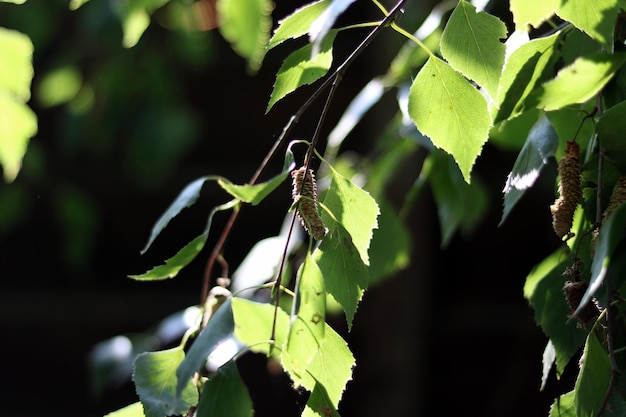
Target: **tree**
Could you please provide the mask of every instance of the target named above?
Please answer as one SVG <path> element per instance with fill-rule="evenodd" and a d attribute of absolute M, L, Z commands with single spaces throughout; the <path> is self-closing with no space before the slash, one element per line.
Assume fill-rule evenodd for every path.
<path fill-rule="evenodd" d="M 619 0 L 548 2 L 509 2 L 515 29 L 509 36 L 502 20 L 465 1 L 436 7 L 414 35 L 397 23 L 406 1 L 399 1 L 389 10 L 375 0 L 381 20 L 338 27 L 335 22 L 353 2 L 323 0 L 303 6 L 279 21 L 272 33 L 271 2 L 260 0 L 218 0 L 219 31 L 255 72 L 260 68 L 264 55 L 279 45 L 305 38 L 304 45 L 288 54 L 277 74 L 266 112 L 293 92 L 313 83 L 314 89 L 282 129 L 281 133 L 247 184 L 237 184 L 219 175 L 202 176 L 188 185 L 157 221 L 143 251 L 147 251 L 173 218 L 196 202 L 205 183 L 215 182 L 231 197 L 210 211 L 205 229 L 163 264 L 130 278 L 142 281 L 173 278 L 199 254 L 208 240 L 214 215 L 227 210 L 231 215 L 208 258 L 197 319 L 185 332 L 178 345 L 170 349 L 142 353 L 135 359 L 133 376 L 140 402 L 112 414 L 158 416 L 226 412 L 230 415 L 252 415 L 252 403 L 237 370 L 236 359 L 245 352 L 258 352 L 279 363 L 295 385 L 311 392 L 302 415 L 338 415 L 339 403 L 355 362 L 347 344 L 325 321 L 328 300 L 339 305 L 350 328 L 367 286 L 408 265 L 408 242 L 403 215 L 429 184 L 438 205 L 443 245 L 458 231 L 470 230 L 485 212 L 485 190 L 473 177 L 473 168 L 486 143 L 519 149 L 519 154 L 505 182 L 501 223 L 513 215 L 514 208 L 553 159 L 559 160 L 558 198 L 551 207 L 554 231 L 564 244 L 529 273 L 523 290 L 548 341 L 543 357 L 543 386 L 554 366 L 558 377 L 583 349 L 580 367 L 573 390 L 556 398 L 549 415 L 622 415 L 626 412 L 620 391 L 623 362 L 623 283 L 621 277 L 624 226 L 626 221 L 623 146 L 620 141 L 624 131 L 624 39 L 621 27 L 625 4 Z M 233 224 L 291 178 L 293 202 L 280 234 L 259 242 L 231 276 L 223 250 Z M 356 58 L 380 32 L 392 30 L 408 40 L 382 75 L 371 80 L 355 98 L 324 143 L 319 135 L 343 77 L 349 77 Z M 388 91 L 397 92 L 398 111 L 379 143 L 376 157 L 349 161 L 341 152 L 342 141 Z M 417 150 L 429 151 L 401 208 L 396 208 L 387 200 L 386 187 L 398 174 L 395 168 Z M 131 3 L 123 14 L 125 45 L 134 46 L 147 26 L 150 13 L 168 1 Z M 370 26 L 371 30 L 341 62 L 333 64 L 333 42 L 345 32 Z M 291 139 L 292 128 L 316 101 L 323 101 L 318 125 L 310 140 Z M 272 158 L 283 155 L 283 170 L 259 182 Z M 16 152 L 5 164 L 5 178 L 13 179 L 20 154 Z M 297 218 L 310 237 L 301 238 Z M 222 268 L 222 278 L 216 279 L 218 263 Z"/>

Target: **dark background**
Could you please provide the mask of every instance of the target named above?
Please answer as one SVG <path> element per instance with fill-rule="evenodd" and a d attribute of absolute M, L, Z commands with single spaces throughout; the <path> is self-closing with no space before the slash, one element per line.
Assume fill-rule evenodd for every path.
<path fill-rule="evenodd" d="M 204 263 L 217 233 L 210 235 L 206 250 L 174 279 L 155 283 L 134 282 L 125 276 L 141 273 L 169 257 L 203 228 L 209 210 L 227 198 L 215 185 L 206 186 L 198 203 L 175 219 L 147 254 L 139 256 L 153 223 L 184 186 L 201 175 L 220 174 L 239 184 L 248 180 L 294 110 L 313 90 L 306 88 L 279 103 L 267 116 L 264 112 L 275 74 L 290 47 L 272 50 L 258 75 L 248 75 L 244 62 L 215 31 L 190 34 L 166 29 L 167 12 L 159 11 L 136 48 L 122 49 L 120 24 L 110 1 L 93 0 L 73 13 L 62 0 L 30 0 L 23 6 L 0 4 L 0 25 L 27 33 L 35 44 L 32 106 L 39 118 L 39 133 L 31 140 L 21 173 L 13 184 L 0 184 L 0 312 L 4 382 L 0 400 L 4 416 L 98 416 L 137 401 L 130 381 L 94 395 L 87 357 L 94 344 L 119 334 L 143 332 L 168 315 L 199 302 Z M 489 212 L 472 236 L 456 237 L 448 247 L 441 250 L 436 207 L 427 192 L 413 208 L 408 226 L 413 242 L 411 267 L 370 288 L 358 310 L 352 332 L 347 334 L 342 316 L 330 321 L 347 339 L 358 363 L 340 409 L 343 416 L 424 415 L 460 412 L 468 416 L 515 416 L 546 415 L 554 395 L 571 389 L 571 375 L 558 382 L 553 374 L 545 392 L 539 392 L 542 352 L 546 341 L 521 293 L 526 273 L 560 244 L 551 231 L 548 207 L 553 198 L 554 170 L 548 170 L 503 226 L 498 228 L 502 187 L 516 155 L 487 146 L 474 171 L 487 187 L 491 196 Z M 249 387 L 259 416 L 293 415 L 306 399 L 305 394 L 291 390 L 285 377 L 268 374 L 264 360 L 249 355 L 238 363 Z M 277 233 L 290 198 L 287 187 L 242 216 L 226 249 L 233 269 L 256 241 Z M 325 134 L 331 129 L 352 97 L 374 76 L 382 74 L 403 40 L 390 31 L 378 38 L 345 76 L 331 110 Z M 37 87 L 47 72 L 69 65 L 81 70 L 84 91 L 92 90 L 94 101 L 84 107 L 67 104 L 50 107 L 38 100 Z M 392 97 L 378 105 L 345 142 L 345 149 L 366 153 L 395 110 Z M 415 30 L 431 5 L 414 0 L 400 23 L 410 31 Z M 344 18 L 355 22 L 380 18 L 374 5 L 358 1 Z M 341 61 L 366 32 L 356 31 L 338 37 L 334 60 Z M 320 108 L 314 106 L 300 122 L 294 136 L 311 137 Z M 297 5 L 278 1 L 274 17 L 286 16 Z M 213 230 L 220 231 L 226 215 L 217 215 Z M 276 172 L 283 161 L 275 160 L 267 172 Z M 401 168 L 415 176 L 419 166 Z"/>

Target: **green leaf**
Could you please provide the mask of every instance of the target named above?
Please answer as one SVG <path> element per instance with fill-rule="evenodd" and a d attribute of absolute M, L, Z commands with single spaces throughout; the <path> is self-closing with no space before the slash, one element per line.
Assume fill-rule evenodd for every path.
<path fill-rule="evenodd" d="M 24 102 L 30 98 L 30 88 L 32 79 L 34 72 L 32 64 L 32 58 L 34 47 L 29 37 L 20 32 L 0 27 L 0 53 L 3 57 L 0 61 L 0 91 L 4 94 L 13 94 Z"/>
<path fill-rule="evenodd" d="M 113 412 L 107 414 L 103 417 L 145 417 L 143 406 L 140 402 L 136 402 Z"/>
<path fill-rule="evenodd" d="M 556 42 L 560 35 L 559 31 L 548 37 L 535 39 L 522 45 L 511 54 L 506 61 L 499 82 L 496 104 L 497 113 L 494 119 L 494 123 L 510 118 L 514 118 L 525 110 L 524 103 L 537 84 L 545 78 L 545 73 L 553 59 Z"/>
<path fill-rule="evenodd" d="M 215 350 L 220 344 L 232 336 L 235 328 L 233 316 L 232 302 L 232 298 L 228 298 L 222 304 L 213 314 L 205 327 L 194 341 L 185 357 L 175 371 L 176 376 L 178 381 L 175 387 L 175 393 L 179 395 L 183 393 L 193 376 L 205 363 L 209 354 Z"/>
<path fill-rule="evenodd" d="M 316 382 L 314 387 L 309 397 L 306 405 L 301 417 L 340 417 L 327 392 L 323 385 Z"/>
<path fill-rule="evenodd" d="M 232 201 L 216 207 L 210 213 L 204 232 L 180 249 L 175 256 L 166 260 L 165 264 L 153 268 L 144 274 L 136 275 L 130 275 L 129 278 L 136 280 L 158 280 L 172 278 L 176 276 L 180 270 L 190 263 L 204 247 L 211 227 L 213 215 L 219 211 L 227 210 L 237 206 L 239 200 L 232 200 Z"/>
<path fill-rule="evenodd" d="M 144 407 L 145 417 L 159 417 L 186 413 L 190 407 L 198 402 L 198 391 L 190 379 L 185 381 L 181 384 L 177 379 L 175 371 L 185 355 L 181 346 L 164 351 L 143 353 L 139 355 L 135 361 L 133 377 L 138 395 Z M 177 385 L 181 385 L 180 395 L 176 395 Z"/>
<path fill-rule="evenodd" d="M 197 410 L 197 417 L 208 416 L 250 417 L 254 414 L 253 404 L 245 384 L 241 378 L 236 365 L 235 361 L 229 361 L 224 365 L 204 384 Z"/>
<path fill-rule="evenodd" d="M 610 360 L 606 352 L 600 344 L 595 334 L 592 331 L 587 338 L 584 349 L 582 366 L 575 385 L 574 393 L 574 401 L 577 416 L 596 416 L 607 392 L 611 375 L 611 367 Z"/>
<path fill-rule="evenodd" d="M 323 42 L 319 53 L 311 58 L 312 45 L 308 44 L 292 53 L 285 59 L 278 72 L 266 111 L 267 114 L 274 104 L 298 88 L 312 83 L 324 76 L 332 65 L 332 47 L 337 31 L 331 31 Z"/>
<path fill-rule="evenodd" d="M 25 154 L 29 139 L 37 133 L 37 118 L 34 112 L 25 104 L 30 97 L 30 86 L 34 72 L 32 63 L 33 45 L 30 39 L 22 33 L 0 27 L 0 76 L 0 162 L 6 182 L 12 182 L 18 174 Z"/>
<path fill-rule="evenodd" d="M 226 191 L 233 196 L 247 203 L 251 203 L 253 205 L 257 205 L 281 184 L 283 183 L 295 166 L 294 157 L 292 152 L 289 148 L 286 153 L 282 173 L 267 181 L 259 184 L 249 185 L 251 184 L 236 185 L 225 178 L 218 178 L 218 184 Z"/>
<path fill-rule="evenodd" d="M 302 375 L 298 375 L 290 369 L 290 362 L 286 360 L 281 363 L 297 386 L 301 385 L 310 391 L 314 391 L 316 383 L 321 384 L 325 389 L 332 404 L 336 408 L 341 398 L 347 382 L 351 379 L 352 369 L 355 364 L 355 360 L 346 343 L 330 326 L 326 325 L 324 331 L 325 337 L 315 356 L 311 361 L 306 372 Z M 237 339 L 248 346 L 250 351 L 268 354 L 270 350 L 269 338 L 271 333 L 272 323 L 276 320 L 275 346 L 281 346 L 286 342 L 289 325 L 289 317 L 283 310 L 279 309 L 274 319 L 275 310 L 273 305 L 255 302 L 240 298 L 234 298 L 232 304 L 234 319 L 237 324 L 235 331 Z"/>
<path fill-rule="evenodd" d="M 595 96 L 609 81 L 626 60 L 626 54 L 606 54 L 598 53 L 585 56 L 578 59 L 572 64 L 560 70 L 554 79 L 543 84 L 529 99 L 532 104 L 547 111 L 559 109 L 572 104 L 583 103 Z"/>
<path fill-rule="evenodd" d="M 543 365 L 541 382 L 540 391 L 543 391 L 545 387 L 552 368 L 556 360 L 556 352 L 553 344 L 551 340 L 548 340 L 542 356 L 542 365 Z"/>
<path fill-rule="evenodd" d="M 321 404 L 327 400 L 318 396 L 322 394 L 321 387 L 323 387 L 328 400 L 332 404 L 333 408 L 337 409 L 347 383 L 352 377 L 352 369 L 355 364 L 355 360 L 346 343 L 328 324 L 325 331 L 325 337 L 320 349 L 309 365 L 307 372 L 300 377 L 296 375 L 288 369 L 287 370 L 297 386 L 301 385 L 311 392 L 315 392 L 317 385 L 321 385 L 316 393 L 315 402 Z M 287 365 L 283 362 L 283 366 Z"/>
<path fill-rule="evenodd" d="M 167 279 L 175 277 L 179 271 L 191 262 L 203 248 L 206 242 L 209 233 L 203 233 L 187 244 L 172 257 L 166 260 L 165 264 L 155 267 L 144 273 L 139 275 L 130 275 L 129 278 L 140 281 L 147 281 Z"/>
<path fill-rule="evenodd" d="M 586 336 L 586 332 L 577 326 L 576 320 L 569 320 L 567 303 L 563 291 L 564 280 L 563 273 L 570 260 L 559 251 L 557 251 L 545 259 L 533 269 L 527 277 L 524 287 L 524 296 L 532 307 L 535 313 L 535 320 L 542 328 L 544 332 L 550 339 L 554 347 L 556 355 L 557 374 L 561 375 L 572 357 L 582 345 Z"/>
<path fill-rule="evenodd" d="M 503 212 L 500 225 L 504 222 L 514 207 L 527 190 L 531 188 L 538 177 L 542 168 L 549 163 L 550 158 L 554 156 L 559 144 L 559 139 L 556 133 L 547 117 L 543 116 L 532 128 L 523 147 L 517 157 L 512 170 L 509 174 L 503 191 L 504 195 L 504 201 Z"/>
<path fill-rule="evenodd" d="M 321 15 L 316 18 L 309 28 L 309 39 L 312 44 L 312 55 L 317 55 L 324 40 L 329 33 L 333 25 L 337 19 L 355 0 L 331 0 L 330 6 L 323 11 Z"/>
<path fill-rule="evenodd" d="M 575 399 L 574 401 L 575 393 L 573 390 L 556 398 L 555 402 L 551 405 L 549 417 L 579 417 L 576 412 Z"/>
<path fill-rule="evenodd" d="M 23 4 L 27 1 L 25 0 L 0 0 L 0 1 L 8 3 L 19 4 Z"/>
<path fill-rule="evenodd" d="M 137 44 L 150 23 L 150 15 L 159 8 L 169 2 L 169 0 L 130 0 L 122 2 L 116 2 L 113 4 L 116 12 L 122 22 L 123 34 L 123 47 L 130 48 Z"/>
<path fill-rule="evenodd" d="M 453 156 L 461 171 L 466 182 L 470 183 L 470 173 L 474 163 L 488 137 L 491 121 L 487 108 L 487 102 L 480 92 L 476 89 L 462 76 L 451 68 L 448 64 L 436 57 L 431 57 L 420 71 L 411 87 L 409 95 L 409 114 L 421 132 L 432 140 L 433 144 L 449 153 Z"/>
<path fill-rule="evenodd" d="M 285 41 L 290 39 L 294 39 L 307 34 L 312 23 L 321 15 L 331 2 L 331 0 L 321 0 L 306 5 L 297 9 L 290 15 L 278 22 L 278 26 L 267 46 L 267 50 L 271 49 Z"/>
<path fill-rule="evenodd" d="M 576 27 L 605 46 L 607 50 L 612 51 L 613 45 L 613 33 L 619 7 L 617 1 L 613 0 L 596 0 L 592 1 L 584 0 L 568 0 L 561 3 L 555 12 L 563 19 L 570 22 Z"/>
<path fill-rule="evenodd" d="M 12 182 L 17 176 L 22 164 L 22 159 L 26 152 L 29 139 L 37 133 L 37 118 L 34 112 L 25 104 L 19 99 L 0 90 L 0 163 L 3 167 L 4 177 L 6 182 Z"/>
<path fill-rule="evenodd" d="M 378 201 L 380 206 L 381 214 L 378 219 L 379 226 L 373 233 L 370 250 L 370 266 L 368 270 L 370 285 L 394 273 L 407 267 L 410 263 L 411 238 L 406 224 L 402 221 L 392 205 L 383 199 L 379 198 Z"/>
<path fill-rule="evenodd" d="M 513 15 L 516 29 L 529 31 L 528 25 L 532 25 L 534 28 L 538 28 L 541 24 L 553 15 L 556 8 L 561 4 L 561 0 L 510 0 L 510 9 Z"/>
<path fill-rule="evenodd" d="M 270 353 L 270 339 L 275 310 L 273 305 L 266 303 L 260 303 L 237 297 L 232 298 L 232 309 L 235 323 L 237 323 L 235 330 L 235 337 L 243 344 L 249 346 L 249 350 L 253 352 L 266 354 Z M 275 346 L 283 346 L 287 338 L 290 319 L 288 314 L 283 310 L 279 308 L 276 313 L 276 321 Z"/>
<path fill-rule="evenodd" d="M 90 0 L 70 0 L 69 9 L 72 10 L 76 10 L 89 1 Z"/>
<path fill-rule="evenodd" d="M 603 147 L 606 156 L 610 161 L 616 165 L 621 172 L 626 172 L 626 150 L 623 145 L 624 139 L 624 132 L 626 132 L 626 101 L 624 101 L 606 110 L 599 118 L 595 126 L 598 135 Z"/>
<path fill-rule="evenodd" d="M 429 162 L 423 174 L 428 176 L 437 205 L 441 234 L 441 246 L 444 247 L 448 245 L 451 239 L 459 228 L 465 233 L 471 232 L 483 215 L 487 207 L 487 195 L 480 183 L 476 181 L 469 184 L 465 182 L 450 156 L 442 152 L 433 152 L 428 158 Z"/>
<path fill-rule="evenodd" d="M 339 224 L 336 228 L 327 234 L 313 254 L 313 258 L 317 263 L 322 272 L 327 290 L 342 307 L 346 315 L 348 327 L 351 328 L 357 306 L 368 284 L 368 272 L 367 267 L 354 244 L 350 234 Z"/>
<path fill-rule="evenodd" d="M 476 13 L 476 8 L 468 2 L 461 0 L 454 10 L 447 23 L 441 39 L 440 47 L 442 55 L 454 69 L 460 72 L 468 78 L 473 80 L 487 91 L 491 97 L 496 97 L 498 82 L 504 61 L 505 51 L 505 45 L 499 41 L 506 36 L 506 28 L 503 22 L 494 16 L 483 12 Z"/>
<path fill-rule="evenodd" d="M 250 184 L 238 185 L 234 184 L 225 178 L 219 178 L 218 183 L 223 189 L 233 196 L 247 203 L 251 203 L 253 205 L 257 205 L 274 190 L 287 179 L 289 173 L 285 172 L 264 183 L 251 185 Z"/>
<path fill-rule="evenodd" d="M 322 217 L 331 232 L 335 226 L 335 219 L 350 234 L 352 243 L 357 249 L 362 260 L 365 265 L 369 264 L 368 251 L 373 231 L 378 227 L 377 217 L 380 213 L 379 207 L 369 193 L 360 188 L 337 172 L 331 165 L 332 180 L 324 195 L 323 204 L 335 216 L 332 220 L 328 213 L 323 212 Z"/>
<path fill-rule="evenodd" d="M 273 8 L 272 0 L 217 0 L 217 10 L 221 21 L 219 27 L 220 32 L 232 45 L 233 49 L 247 60 L 249 70 L 256 72 L 261 66 L 265 53 L 265 48 L 270 36 L 272 25 L 271 13 Z"/>
<path fill-rule="evenodd" d="M 287 355 L 291 370 L 299 375 L 305 372 L 310 362 L 319 350 L 325 334 L 326 294 L 322 272 L 308 253 L 298 271 L 297 290 L 297 296 L 295 300 L 296 315 L 292 318 L 288 336 L 284 351 Z"/>
<path fill-rule="evenodd" d="M 574 313 L 575 317 L 582 311 L 603 283 L 608 269 L 610 267 L 614 253 L 623 236 L 623 232 L 626 225 L 626 205 L 622 204 L 619 208 L 616 209 L 602 225 L 597 239 L 595 243 L 595 249 L 591 269 L 591 278 L 587 289 L 583 296 L 577 309 Z"/>
<path fill-rule="evenodd" d="M 189 207 L 195 203 L 205 182 L 211 179 L 215 179 L 215 177 L 210 177 L 206 176 L 195 180 L 187 185 L 176 198 L 173 202 L 160 217 L 152 228 L 150 236 L 147 243 L 141 251 L 142 254 L 146 252 L 152 244 L 156 238 L 175 216 L 176 216 L 185 208 Z"/>
<path fill-rule="evenodd" d="M 82 76 L 78 68 L 71 66 L 65 66 L 53 70 L 43 76 L 36 89 L 36 97 L 39 103 L 44 107 L 50 107 L 66 103 L 72 100 L 80 91 L 82 84 Z"/>

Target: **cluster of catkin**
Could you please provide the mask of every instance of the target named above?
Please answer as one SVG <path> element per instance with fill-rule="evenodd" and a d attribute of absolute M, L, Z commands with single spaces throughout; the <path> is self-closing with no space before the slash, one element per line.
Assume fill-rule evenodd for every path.
<path fill-rule="evenodd" d="M 553 224 L 553 228 L 556 234 L 561 238 L 570 236 L 570 232 L 573 222 L 573 217 L 577 206 L 582 198 L 582 193 L 580 175 L 579 145 L 574 141 L 568 141 L 566 144 L 565 153 L 562 159 L 559 161 L 558 170 L 560 178 L 558 192 L 559 190 L 559 197 L 550 208 L 552 214 Z"/>
<path fill-rule="evenodd" d="M 319 214 L 318 207 L 317 189 L 314 171 L 310 168 L 307 172 L 304 166 L 291 172 L 293 186 L 292 191 L 293 202 L 297 205 L 297 213 L 304 228 L 314 239 L 320 240 L 325 236 L 326 232 L 323 222 Z"/>

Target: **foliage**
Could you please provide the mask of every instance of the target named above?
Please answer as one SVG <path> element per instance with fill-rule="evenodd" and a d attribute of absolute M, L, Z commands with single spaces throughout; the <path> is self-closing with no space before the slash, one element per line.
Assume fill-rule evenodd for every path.
<path fill-rule="evenodd" d="M 310 392 L 302 416 L 335 416 L 356 362 L 346 342 L 326 321 L 327 302 L 333 299 L 344 313 L 349 330 L 368 285 L 407 265 L 409 248 L 403 225 L 405 211 L 429 184 L 437 204 L 444 246 L 458 230 L 469 231 L 485 213 L 485 191 L 472 169 L 487 142 L 520 151 L 504 187 L 502 222 L 515 214 L 514 208 L 549 165 L 564 157 L 565 142 L 576 142 L 582 150 L 581 178 L 560 177 L 558 181 L 577 181 L 584 191 L 561 249 L 547 257 L 528 274 L 523 292 L 548 340 L 543 357 L 543 387 L 547 383 L 554 365 L 559 378 L 571 362 L 581 363 L 573 390 L 557 398 L 548 413 L 552 416 L 626 415 L 626 408 L 620 392 L 624 354 L 625 284 L 624 280 L 626 208 L 621 204 L 626 193 L 618 177 L 626 174 L 626 153 L 622 142 L 626 117 L 623 22 L 623 0 L 509 1 L 516 31 L 508 35 L 504 21 L 462 0 L 444 18 L 437 12 L 440 25 L 412 34 L 394 22 L 406 3 L 400 0 L 389 11 L 375 0 L 381 20 L 336 27 L 337 18 L 353 3 L 347 0 L 322 0 L 297 8 L 271 31 L 271 3 L 259 0 L 217 0 L 221 34 L 246 61 L 251 73 L 259 69 L 266 53 L 274 53 L 276 45 L 294 46 L 278 71 L 265 112 L 300 88 L 311 84 L 315 89 L 287 123 L 249 183 L 238 184 L 218 175 L 204 176 L 190 183 L 156 222 L 143 252 L 147 251 L 173 218 L 195 203 L 205 182 L 214 180 L 230 198 L 210 210 L 205 229 L 160 266 L 130 277 L 136 280 L 172 279 L 204 249 L 215 213 L 230 210 L 230 218 L 208 258 L 199 317 L 174 348 L 137 355 L 133 376 L 140 402 L 109 415 L 120 416 L 210 415 L 228 410 L 231 415 L 252 416 L 254 404 L 236 366 L 238 357 L 247 352 L 260 353 L 280 365 L 296 386 Z M 294 230 L 298 204 L 318 196 L 296 189 L 291 207 L 285 207 L 287 231 L 279 235 L 278 255 L 267 261 L 273 278 L 236 290 L 238 273 L 213 281 L 213 265 L 224 257 L 223 249 L 234 222 L 280 188 L 296 165 L 316 169 L 321 191 L 318 202 L 327 234 L 304 239 Z M 35 133 L 35 121 L 25 104 L 30 94 L 32 44 L 22 35 L 4 30 L 0 35 L 0 52 L 16 58 L 0 65 L 0 105 L 10 117 L 0 125 L 11 127 L 0 131 L 0 159 L 8 182 L 15 178 L 28 138 Z M 341 79 L 349 76 L 356 58 L 378 34 L 389 29 L 405 37 L 407 43 L 389 65 L 389 72 L 371 81 L 344 114 L 324 148 L 319 133 Z M 342 140 L 388 90 L 397 92 L 397 118 L 389 124 L 393 134 L 379 140 L 380 155 L 351 166 L 340 152 Z M 149 23 L 151 14 L 168 0 L 120 2 L 118 13 L 124 31 L 123 46 L 134 47 Z M 396 174 L 395 167 L 419 149 L 428 153 L 400 210 L 388 203 L 385 190 Z M 327 96 L 310 141 L 290 140 L 290 132 L 298 120 L 323 93 Z M 370 31 L 346 58 L 337 60 L 333 45 L 347 31 L 369 27 Z M 264 182 L 257 182 L 269 159 L 284 151 L 283 170 Z M 255 290 L 271 287 L 271 299 L 262 299 Z M 57 74 L 57 80 L 76 79 L 71 70 Z M 305 154 L 301 161 L 293 155 L 299 146 Z M 85 1 L 74 1 L 70 6 L 77 10 Z"/>

